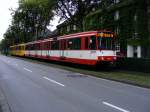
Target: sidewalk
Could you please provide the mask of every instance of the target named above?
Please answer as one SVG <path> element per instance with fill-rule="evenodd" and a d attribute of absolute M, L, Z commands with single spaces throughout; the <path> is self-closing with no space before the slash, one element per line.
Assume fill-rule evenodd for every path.
<path fill-rule="evenodd" d="M 5 98 L 5 97 L 2 91 L 1 90 L 1 86 L 0 88 L 0 112 L 11 112 L 8 104 L 6 99 Z"/>

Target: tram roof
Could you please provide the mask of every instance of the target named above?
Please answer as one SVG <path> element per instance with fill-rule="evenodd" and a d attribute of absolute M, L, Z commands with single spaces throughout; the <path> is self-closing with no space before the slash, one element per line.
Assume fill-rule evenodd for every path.
<path fill-rule="evenodd" d="M 61 36 L 50 38 L 47 39 L 34 41 L 26 43 L 27 44 L 25 45 L 38 43 L 50 41 L 54 40 L 54 38 L 58 38 L 56 39 L 59 40 L 64 39 L 77 37 L 90 36 L 95 35 L 100 32 L 110 32 L 112 31 L 102 30 L 98 30 L 94 31 L 90 31 L 82 32 L 71 34 Z"/>

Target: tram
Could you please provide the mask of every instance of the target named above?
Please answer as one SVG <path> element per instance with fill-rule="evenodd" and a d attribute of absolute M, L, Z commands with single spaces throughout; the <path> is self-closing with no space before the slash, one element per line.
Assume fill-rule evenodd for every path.
<path fill-rule="evenodd" d="M 114 48 L 114 44 L 115 38 L 113 32 L 104 30 L 99 30 L 101 31 L 93 31 L 83 32 L 66 35 L 55 37 L 47 39 L 30 42 L 13 46 L 10 47 L 11 51 L 11 55 L 22 56 L 28 57 L 39 58 L 48 60 L 52 60 L 57 61 L 74 63 L 88 65 L 95 65 L 99 63 L 103 63 L 104 62 L 109 64 L 115 62 L 116 58 L 116 53 Z"/>

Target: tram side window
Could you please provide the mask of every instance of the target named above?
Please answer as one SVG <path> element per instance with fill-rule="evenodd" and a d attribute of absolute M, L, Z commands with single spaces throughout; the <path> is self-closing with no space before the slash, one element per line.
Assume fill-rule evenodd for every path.
<path fill-rule="evenodd" d="M 48 45 L 48 50 L 52 49 L 51 48 L 51 42 L 49 40 Z"/>
<path fill-rule="evenodd" d="M 59 50 L 59 41 L 56 41 L 55 48 L 55 50 Z"/>
<path fill-rule="evenodd" d="M 21 46 L 18 46 L 18 49 L 21 50 Z"/>
<path fill-rule="evenodd" d="M 60 40 L 60 50 L 64 49 L 64 40 Z"/>
<path fill-rule="evenodd" d="M 25 49 L 25 50 L 29 50 L 30 49 L 28 44 L 27 46 L 26 44 Z"/>
<path fill-rule="evenodd" d="M 37 50 L 40 50 L 40 43 L 38 43 L 37 46 Z"/>
<path fill-rule="evenodd" d="M 51 49 L 54 50 L 55 46 L 55 41 L 52 41 L 51 44 Z"/>
<path fill-rule="evenodd" d="M 42 44 L 43 48 L 42 50 L 46 50 L 47 48 L 47 43 L 45 42 L 42 43 L 43 45 Z"/>
<path fill-rule="evenodd" d="M 30 45 L 26 45 L 28 46 L 28 50 L 31 50 L 31 45 L 29 44 Z"/>
<path fill-rule="evenodd" d="M 46 42 L 46 50 L 50 49 L 49 48 L 49 42 Z"/>
<path fill-rule="evenodd" d="M 34 47 L 32 43 L 31 46 L 31 50 L 34 50 Z"/>
<path fill-rule="evenodd" d="M 50 42 L 48 42 L 50 41 L 46 42 L 46 49 L 49 50 L 50 48 Z"/>
<path fill-rule="evenodd" d="M 74 39 L 74 49 L 77 50 L 81 49 L 81 38 L 78 38 Z"/>
<path fill-rule="evenodd" d="M 72 39 L 69 39 L 68 42 L 68 49 L 75 50 L 79 50 L 81 47 L 81 38 L 76 38 Z"/>
<path fill-rule="evenodd" d="M 30 45 L 27 45 L 27 50 L 30 50 Z"/>
<path fill-rule="evenodd" d="M 35 43 L 34 46 L 35 51 L 36 50 L 40 50 L 40 44 L 39 43 Z"/>
<path fill-rule="evenodd" d="M 88 50 L 88 37 L 85 37 L 85 43 L 84 41 L 85 45 L 84 44 L 86 50 L 87 48 Z"/>
<path fill-rule="evenodd" d="M 73 39 L 70 39 L 67 41 L 68 43 L 67 47 L 68 45 L 68 49 L 72 49 L 73 43 Z"/>
<path fill-rule="evenodd" d="M 21 46 L 21 50 L 24 50 L 24 46 Z"/>
<path fill-rule="evenodd" d="M 95 50 L 96 48 L 96 37 L 95 36 L 91 36 L 90 39 L 90 43 L 89 47 L 91 50 Z"/>
<path fill-rule="evenodd" d="M 31 50 L 31 46 L 29 44 L 28 46 L 28 50 Z"/>
<path fill-rule="evenodd" d="M 32 44 L 29 45 L 29 50 L 32 50 Z"/>
<path fill-rule="evenodd" d="M 59 41 L 53 41 L 52 44 L 51 49 L 54 50 L 58 50 L 59 48 Z"/>
<path fill-rule="evenodd" d="M 33 50 L 36 50 L 36 44 L 33 44 Z"/>
<path fill-rule="evenodd" d="M 24 46 L 21 46 L 21 50 L 24 50 Z"/>
<path fill-rule="evenodd" d="M 63 42 L 63 46 L 62 44 L 63 48 L 63 49 L 67 49 L 67 47 L 66 42 L 67 44 L 66 40 L 61 41 Z"/>
<path fill-rule="evenodd" d="M 25 48 L 27 50 L 29 50 L 29 45 L 26 45 Z"/>
<path fill-rule="evenodd" d="M 16 51 L 20 50 L 19 49 L 18 45 L 16 48 Z"/>
<path fill-rule="evenodd" d="M 26 50 L 28 50 L 28 46 L 26 44 L 25 49 Z"/>

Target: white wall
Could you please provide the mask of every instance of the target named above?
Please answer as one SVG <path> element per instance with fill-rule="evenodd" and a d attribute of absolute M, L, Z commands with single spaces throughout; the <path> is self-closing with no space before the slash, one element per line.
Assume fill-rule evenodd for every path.
<path fill-rule="evenodd" d="M 130 45 L 127 45 L 127 57 L 131 58 L 134 57 L 134 53 L 136 52 L 137 54 L 137 58 L 141 58 L 142 57 L 141 54 L 141 46 L 135 46 L 138 48 L 134 49 L 134 46 Z"/>
<path fill-rule="evenodd" d="M 137 57 L 140 58 L 141 58 L 141 46 L 137 46 Z"/>
<path fill-rule="evenodd" d="M 127 57 L 131 58 L 132 56 L 133 58 L 133 46 L 129 45 L 127 45 Z"/>

